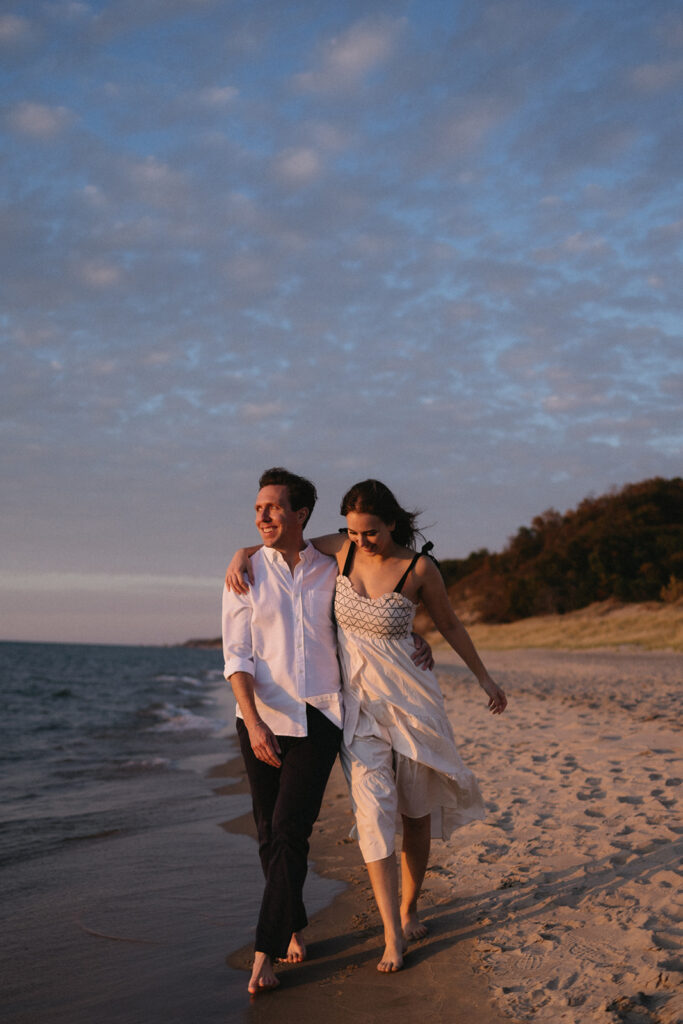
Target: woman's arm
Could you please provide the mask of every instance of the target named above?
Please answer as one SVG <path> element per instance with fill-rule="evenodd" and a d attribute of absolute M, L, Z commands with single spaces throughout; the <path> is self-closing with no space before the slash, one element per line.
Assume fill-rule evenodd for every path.
<path fill-rule="evenodd" d="M 344 547 L 348 540 L 346 533 L 338 533 L 328 534 L 310 539 L 310 543 L 320 552 L 335 558 Z"/>
<path fill-rule="evenodd" d="M 255 582 L 250 557 L 263 545 L 253 545 L 248 547 L 238 549 L 233 556 L 226 571 L 225 582 L 227 589 L 240 594 L 247 593 L 249 586 L 244 579 L 243 573 L 247 573 L 251 585 Z"/>
<path fill-rule="evenodd" d="M 420 586 L 420 596 L 436 627 L 474 675 L 489 697 L 489 709 L 495 714 L 501 714 L 507 705 L 507 697 L 490 676 L 480 657 L 468 632 L 453 610 L 440 572 L 431 560 L 424 558 L 418 561 L 415 568 L 416 578 Z"/>
<path fill-rule="evenodd" d="M 254 583 L 254 577 L 250 557 L 263 546 L 259 544 L 238 549 L 233 556 L 226 571 L 225 582 L 227 589 L 239 594 L 247 593 L 250 584 Z M 346 534 L 335 533 L 314 538 L 310 541 L 317 550 L 326 555 L 334 557 L 342 550 L 347 540 Z M 243 577 L 246 572 L 249 583 Z"/>

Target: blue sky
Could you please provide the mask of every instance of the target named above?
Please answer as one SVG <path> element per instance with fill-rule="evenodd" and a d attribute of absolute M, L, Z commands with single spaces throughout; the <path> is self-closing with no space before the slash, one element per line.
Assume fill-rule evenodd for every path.
<path fill-rule="evenodd" d="M 117 0 L 93 2 L 6 2 L 0 14 L 1 266 L 3 550 L 0 572 L 2 638 L 164 642 L 217 633 L 220 579 L 234 545 L 254 539 L 251 511 L 260 470 L 279 463 L 313 478 L 321 494 L 312 532 L 337 527 L 340 495 L 359 478 L 378 476 L 409 506 L 421 508 L 440 557 L 457 557 L 484 546 L 498 550 L 518 527 L 549 506 L 564 511 L 587 495 L 655 475 L 672 476 L 681 472 L 681 314 L 683 14 L 675 2 L 511 0 L 334 3 L 227 0 Z"/>

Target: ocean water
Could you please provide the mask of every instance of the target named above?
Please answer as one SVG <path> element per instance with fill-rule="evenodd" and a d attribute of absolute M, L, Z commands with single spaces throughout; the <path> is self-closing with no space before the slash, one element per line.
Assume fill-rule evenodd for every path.
<path fill-rule="evenodd" d="M 175 790 L 193 755 L 214 756 L 216 761 L 235 752 L 227 733 L 226 706 L 220 707 L 217 690 L 226 688 L 222 679 L 220 652 L 180 648 L 142 648 L 48 644 L 0 643 L 0 685 L 3 713 L 0 717 L 0 768 L 4 780 L 0 797 L 0 866 L 47 854 L 70 842 L 130 831 L 162 821 L 170 809 L 163 796 L 171 779 Z"/>
<path fill-rule="evenodd" d="M 4 894 L 1 956 L 3 1022 L 11 1024 L 40 1020 L 42 1024 L 182 1024 L 246 1020 L 246 975 L 228 968 L 225 956 L 251 940 L 262 884 L 254 840 L 219 827 L 249 809 L 249 796 L 235 791 L 231 778 L 216 778 L 215 767 L 238 754 L 234 725 L 234 700 L 222 676 L 222 652 L 196 649 L 56 644 L 0 643 L 0 772 L 0 882 Z M 307 904 L 313 913 L 333 897 L 338 887 L 311 875 L 307 887 Z"/>

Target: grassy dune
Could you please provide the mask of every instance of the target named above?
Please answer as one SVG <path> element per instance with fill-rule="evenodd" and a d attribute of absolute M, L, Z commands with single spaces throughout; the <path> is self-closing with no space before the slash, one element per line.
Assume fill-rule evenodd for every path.
<path fill-rule="evenodd" d="M 666 649 L 683 652 L 683 602 L 679 601 L 674 604 L 661 604 L 653 602 L 637 604 L 622 604 L 611 600 L 591 605 L 580 610 L 562 615 L 539 616 L 506 624 L 468 624 L 468 630 L 477 646 L 484 649 L 502 650 L 515 648 L 588 649 L 633 645 L 646 650 Z"/>

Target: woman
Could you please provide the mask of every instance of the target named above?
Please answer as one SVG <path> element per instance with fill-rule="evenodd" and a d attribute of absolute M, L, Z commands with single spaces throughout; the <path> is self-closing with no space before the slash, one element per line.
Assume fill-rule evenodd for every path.
<path fill-rule="evenodd" d="M 401 508 L 391 491 L 378 480 L 366 480 L 353 486 L 342 499 L 341 514 L 347 518 L 347 536 L 335 533 L 311 541 L 321 552 L 336 556 L 340 571 L 336 586 L 335 606 L 345 709 L 342 763 L 350 789 L 360 846 L 384 926 L 385 949 L 377 969 L 386 973 L 401 969 L 407 942 L 427 934 L 417 914 L 417 903 L 428 861 L 431 835 L 447 839 L 454 828 L 484 816 L 483 802 L 475 779 L 459 757 L 436 677 L 413 663 L 411 629 L 417 604 L 421 600 L 442 635 L 470 669 L 489 698 L 488 707 L 496 715 L 505 710 L 507 698 L 487 672 L 465 628 L 453 612 L 440 572 L 430 558 L 415 552 L 415 515 Z M 245 561 L 238 551 L 225 578 L 229 586 L 240 584 Z M 399 814 L 403 829 L 401 864 L 401 899 L 399 903 L 397 864 L 394 849 Z"/>

